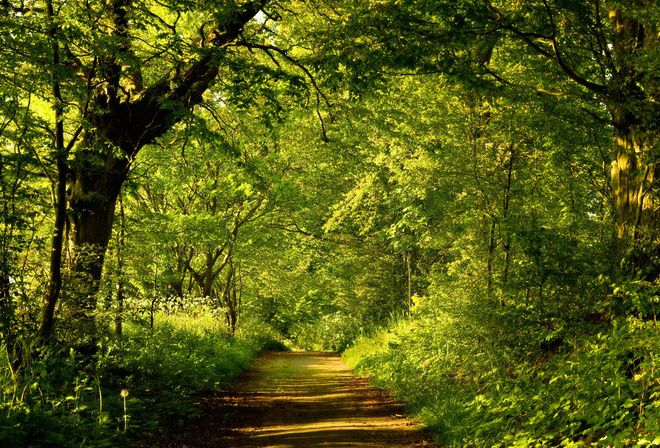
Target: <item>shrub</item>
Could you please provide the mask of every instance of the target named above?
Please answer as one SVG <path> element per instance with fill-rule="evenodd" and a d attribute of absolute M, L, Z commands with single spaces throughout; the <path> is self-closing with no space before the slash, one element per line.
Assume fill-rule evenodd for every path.
<path fill-rule="evenodd" d="M 485 446 L 539 447 L 544 446 L 635 446 L 660 444 L 660 404 L 660 373 L 657 368 L 660 332 L 655 321 L 633 317 L 612 319 L 611 324 L 592 328 L 592 332 L 566 336 L 562 345 L 550 352 L 538 348 L 522 354 L 518 344 L 498 343 L 470 331 L 462 331 L 455 321 L 439 316 L 418 315 L 415 319 L 397 321 L 388 331 L 360 339 L 344 354 L 344 358 L 361 372 L 371 375 L 376 384 L 391 390 L 436 434 L 441 445 L 458 447 Z"/>
<path fill-rule="evenodd" d="M 209 314 L 189 314 L 170 315 L 158 314 L 153 330 L 134 323 L 125 324 L 123 339 L 108 335 L 99 338 L 94 354 L 86 355 L 72 348 L 24 347 L 23 354 L 35 353 L 34 358 L 24 360 L 22 367 L 17 368 L 6 346 L 0 347 L 3 361 L 0 371 L 0 385 L 3 396 L 0 405 L 0 445 L 20 447 L 95 447 L 118 446 L 126 443 L 128 436 L 143 435 L 157 432 L 165 420 L 185 421 L 200 414 L 192 404 L 192 395 L 203 390 L 218 390 L 231 383 L 260 351 L 275 345 L 274 333 L 263 325 L 253 324 L 239 331 L 236 337 L 229 336 Z"/>

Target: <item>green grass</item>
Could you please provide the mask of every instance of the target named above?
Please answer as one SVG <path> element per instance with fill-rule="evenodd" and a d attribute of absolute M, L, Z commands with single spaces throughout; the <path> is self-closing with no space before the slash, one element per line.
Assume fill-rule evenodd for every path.
<path fill-rule="evenodd" d="M 372 335 L 362 335 L 357 338 L 349 348 L 342 353 L 342 359 L 349 365 L 353 367 L 357 366 L 360 362 L 362 360 L 370 356 L 387 351 L 389 342 L 395 337 L 393 333 L 384 329 L 375 330 Z"/>
<path fill-rule="evenodd" d="M 271 330 L 256 322 L 244 326 L 235 337 L 229 336 L 210 315 L 203 314 L 196 317 L 181 314 L 173 316 L 158 315 L 153 330 L 134 324 L 126 324 L 122 339 L 107 335 L 98 340 L 96 354 L 88 356 L 69 348 L 45 348 L 18 368 L 13 366 L 6 346 L 1 347 L 0 386 L 0 446 L 33 448 L 104 447 L 127 445 L 131 437 L 144 436 L 161 432 L 164 422 L 184 422 L 199 415 L 200 410 L 193 406 L 191 397 L 200 391 L 221 389 L 231 383 L 260 351 L 278 345 Z M 26 353 L 32 352 L 33 347 L 27 347 Z"/>
<path fill-rule="evenodd" d="M 360 340 L 343 355 L 345 359 L 363 373 L 371 375 L 376 385 L 389 389 L 435 434 L 441 446 L 462 447 L 492 447 L 601 446 L 616 447 L 660 445 L 660 332 L 656 323 L 633 317 L 614 319 L 610 324 L 567 338 L 561 347 L 550 352 L 505 344 L 494 345 L 466 330 L 462 340 L 455 337 L 456 328 L 426 316 L 398 322 L 388 331 Z"/>

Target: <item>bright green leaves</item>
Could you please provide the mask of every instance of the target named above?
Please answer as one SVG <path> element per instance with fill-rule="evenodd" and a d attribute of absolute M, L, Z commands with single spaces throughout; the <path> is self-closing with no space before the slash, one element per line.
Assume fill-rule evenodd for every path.
<path fill-rule="evenodd" d="M 49 43 L 42 13 L 11 14 L 0 34 L 0 178 L 3 231 L 1 291 L 21 272 L 11 291 L 24 287 L 32 300 L 20 316 L 32 316 L 42 263 L 44 226 L 38 222 L 48 205 L 55 155 L 48 128 L 53 118 L 48 80 L 61 81 L 67 139 L 81 138 L 68 161 L 70 179 L 85 179 L 86 198 L 101 204 L 90 217 L 112 209 L 114 198 L 95 187 L 116 174 L 115 194 L 124 184 L 125 226 L 112 244 L 102 292 L 110 299 L 115 283 L 125 282 L 127 310 L 154 315 L 158 303 L 188 303 L 193 295 L 203 295 L 219 316 L 255 316 L 303 347 L 343 350 L 354 337 L 396 320 L 396 328 L 369 363 L 382 369 L 381 378 L 417 403 L 447 443 L 458 445 L 624 444 L 631 441 L 630 428 L 648 428 L 633 441 L 653 446 L 654 388 L 654 337 L 649 327 L 625 322 L 626 331 L 603 325 L 617 313 L 635 312 L 650 318 L 657 305 L 657 288 L 646 280 L 616 281 L 620 289 L 607 296 L 618 267 L 612 233 L 611 191 L 612 104 L 625 100 L 639 154 L 651 155 L 655 149 L 654 81 L 657 69 L 655 38 L 636 36 L 639 46 L 621 49 L 613 47 L 612 20 L 601 3 L 424 0 L 274 2 L 253 19 L 247 2 L 155 1 L 55 3 L 62 64 L 47 67 Z M 649 4 L 648 11 L 626 8 L 624 19 L 653 24 L 658 12 Z M 74 220 L 88 210 L 81 206 L 68 214 Z M 652 176 L 637 187 L 653 188 Z"/>
<path fill-rule="evenodd" d="M 379 384 L 387 386 L 413 407 L 438 436 L 441 444 L 455 446 L 545 446 L 549 444 L 565 446 L 644 446 L 656 443 L 658 411 L 654 389 L 659 381 L 654 367 L 657 362 L 657 330 L 654 323 L 644 323 L 635 319 L 617 322 L 603 334 L 588 336 L 582 334 L 573 349 L 562 351 L 549 358 L 533 360 L 518 357 L 509 359 L 503 352 L 496 358 L 483 345 L 481 350 L 476 347 L 477 340 L 469 339 L 468 334 L 458 337 L 451 332 L 462 333 L 454 321 L 452 326 L 439 326 L 440 321 L 420 315 L 414 327 L 400 323 L 387 334 L 380 334 L 376 341 L 364 340 L 346 354 L 350 357 L 360 354 L 362 359 L 357 367 L 368 373 L 375 374 Z M 387 347 L 382 346 L 382 341 L 390 341 Z"/>

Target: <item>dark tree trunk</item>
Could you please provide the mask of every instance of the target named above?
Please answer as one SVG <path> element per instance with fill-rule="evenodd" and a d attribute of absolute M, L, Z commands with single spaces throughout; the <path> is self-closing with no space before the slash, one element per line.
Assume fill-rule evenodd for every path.
<path fill-rule="evenodd" d="M 44 299 L 41 324 L 39 331 L 39 335 L 40 339 L 44 340 L 49 338 L 53 332 L 55 311 L 56 305 L 59 298 L 62 286 L 62 275 L 61 271 L 63 246 L 64 227 L 66 211 L 66 163 L 58 160 L 58 177 L 57 194 L 56 215 L 51 246 L 51 253 L 49 273 L 49 284 Z"/>
<path fill-rule="evenodd" d="M 52 83 L 53 104 L 55 112 L 55 124 L 54 143 L 57 162 L 57 178 L 55 204 L 55 220 L 52 239 L 48 286 L 44 298 L 39 336 L 41 340 L 46 340 L 53 334 L 55 308 L 59 298 L 62 286 L 62 275 L 61 271 L 65 220 L 66 214 L 66 195 L 68 167 L 67 162 L 68 152 L 65 148 L 64 139 L 64 106 L 60 89 L 60 82 L 56 74 L 53 74 Z M 52 46 L 52 62 L 54 67 L 59 67 L 60 63 L 59 46 L 56 27 L 54 23 L 54 13 L 52 1 L 46 1 L 46 13 L 49 24 L 49 35 Z"/>
<path fill-rule="evenodd" d="M 611 183 L 614 209 L 616 216 L 616 232 L 621 254 L 626 257 L 633 271 L 643 270 L 647 279 L 656 279 L 660 274 L 660 266 L 654 266 L 654 261 L 660 253 L 660 198 L 656 182 L 660 175 L 660 154 L 656 146 L 660 138 L 660 92 L 657 87 L 658 81 L 654 74 L 642 72 L 643 68 L 629 62 L 644 52 L 658 48 L 657 24 L 642 22 L 633 17 L 625 15 L 623 8 L 609 9 L 610 19 L 613 25 L 613 48 L 623 61 L 617 69 L 610 95 L 609 110 L 614 130 L 614 150 L 611 173 Z M 648 3 L 644 0 L 638 3 L 641 8 Z M 642 83 L 642 79 L 649 80 Z"/>
<path fill-rule="evenodd" d="M 236 272 L 232 262 L 230 261 L 228 265 L 228 270 L 221 295 L 222 303 L 225 308 L 225 313 L 227 324 L 230 334 L 234 334 L 236 329 L 238 310 L 237 290 L 236 279 Z"/>
<path fill-rule="evenodd" d="M 101 279 L 105 254 L 111 235 L 116 203 L 126 174 L 126 163 L 121 171 L 106 171 L 90 166 L 85 169 L 78 169 L 72 173 L 72 184 L 68 196 L 69 209 L 68 214 L 70 254 L 70 277 L 76 288 L 72 293 L 76 301 L 73 306 L 75 318 L 86 319 L 92 317 L 96 304 L 96 295 Z"/>
<path fill-rule="evenodd" d="M 231 248 L 228 248 L 229 252 L 224 256 L 223 260 L 217 268 L 215 266 L 218 259 L 226 249 L 228 244 L 212 250 L 209 249 L 204 253 L 205 257 L 205 263 L 198 273 L 190 264 L 188 259 L 187 268 L 198 287 L 200 295 L 203 297 L 208 297 L 212 294 L 214 282 L 218 276 L 225 267 L 230 259 L 231 255 Z"/>
<path fill-rule="evenodd" d="M 115 326 L 115 332 L 117 336 L 121 337 L 123 333 L 124 296 L 124 271 L 123 273 L 124 257 L 123 253 L 125 237 L 125 218 L 122 198 L 119 196 L 119 209 L 120 227 L 117 238 L 117 288 L 116 303 Z"/>
<path fill-rule="evenodd" d="M 176 265 L 168 270 L 166 277 L 167 279 L 167 289 L 169 294 L 174 297 L 176 303 L 180 304 L 184 296 L 184 286 L 189 267 L 194 255 L 194 250 L 186 244 L 181 244 L 177 242 L 169 249 L 176 259 Z M 191 275 L 191 281 L 195 280 Z"/>
<path fill-rule="evenodd" d="M 500 294 L 499 302 L 502 307 L 506 305 L 502 288 L 504 288 L 508 281 L 508 277 L 511 254 L 511 226 L 509 222 L 509 213 L 511 202 L 511 195 L 514 160 L 516 156 L 514 144 L 509 147 L 509 156 L 507 164 L 507 175 L 503 197 L 502 206 L 502 221 L 505 226 L 505 233 L 504 240 L 502 243 L 504 254 L 504 265 L 502 270 Z"/>
<path fill-rule="evenodd" d="M 11 278 L 12 252 L 11 241 L 13 238 L 13 224 L 10 224 L 9 219 L 3 219 L 2 233 L 0 247 L 0 337 L 7 341 L 11 340 L 12 326 L 14 314 L 11 292 Z M 3 201 L 1 213 L 3 218 L 15 213 L 15 211 L 10 210 L 8 197 L 15 198 L 15 191 L 5 193 L 5 181 L 3 177 L 4 169 L 0 155 L 0 181 L 2 184 L 2 197 Z"/>

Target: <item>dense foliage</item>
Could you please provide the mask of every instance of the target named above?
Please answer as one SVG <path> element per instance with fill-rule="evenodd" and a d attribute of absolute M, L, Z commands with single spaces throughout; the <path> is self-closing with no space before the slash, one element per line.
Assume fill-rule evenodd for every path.
<path fill-rule="evenodd" d="M 183 425 L 186 421 L 199 415 L 200 409 L 193 404 L 196 393 L 225 388 L 249 365 L 251 360 L 262 350 L 282 347 L 275 339 L 276 335 L 265 326 L 254 322 L 232 339 L 206 307 L 196 303 L 179 312 L 170 314 L 157 313 L 153 328 L 149 329 L 136 323 L 125 328 L 123 338 L 107 335 L 98 340 L 94 354 L 64 347 L 24 347 L 35 358 L 24 359 L 19 366 L 6 346 L 2 345 L 3 363 L 0 369 L 0 385 L 2 392 L 0 423 L 0 441 L 3 446 L 24 447 L 114 447 L 127 445 L 130 439 L 157 434 L 167 426 Z"/>
<path fill-rule="evenodd" d="M 3 364 L 0 440 L 28 446 L 100 446 L 120 443 L 126 433 L 156 432 L 157 420 L 194 413 L 185 400 L 194 391 L 225 386 L 267 342 L 277 339 L 297 348 L 336 350 L 406 400 L 447 446 L 588 446 L 659 445 L 656 370 L 660 210 L 658 188 L 660 143 L 658 5 L 648 0 L 569 1 L 396 0 L 268 1 L 0 0 L 0 329 Z M 52 421 L 67 421 L 67 433 L 46 430 Z M 157 408 L 158 419 L 142 411 Z"/>
<path fill-rule="evenodd" d="M 655 324 L 632 318 L 612 321 L 609 326 L 600 326 L 600 331 L 577 331 L 563 340 L 561 346 L 546 344 L 548 348 L 503 346 L 479 337 L 476 332 L 446 328 L 449 318 L 444 312 L 399 322 L 388 332 L 363 338 L 345 353 L 345 358 L 363 372 L 375 375 L 375 383 L 388 388 L 410 405 L 410 411 L 419 416 L 437 436 L 442 446 L 629 446 L 658 445 L 659 420 L 657 358 L 658 332 Z"/>

